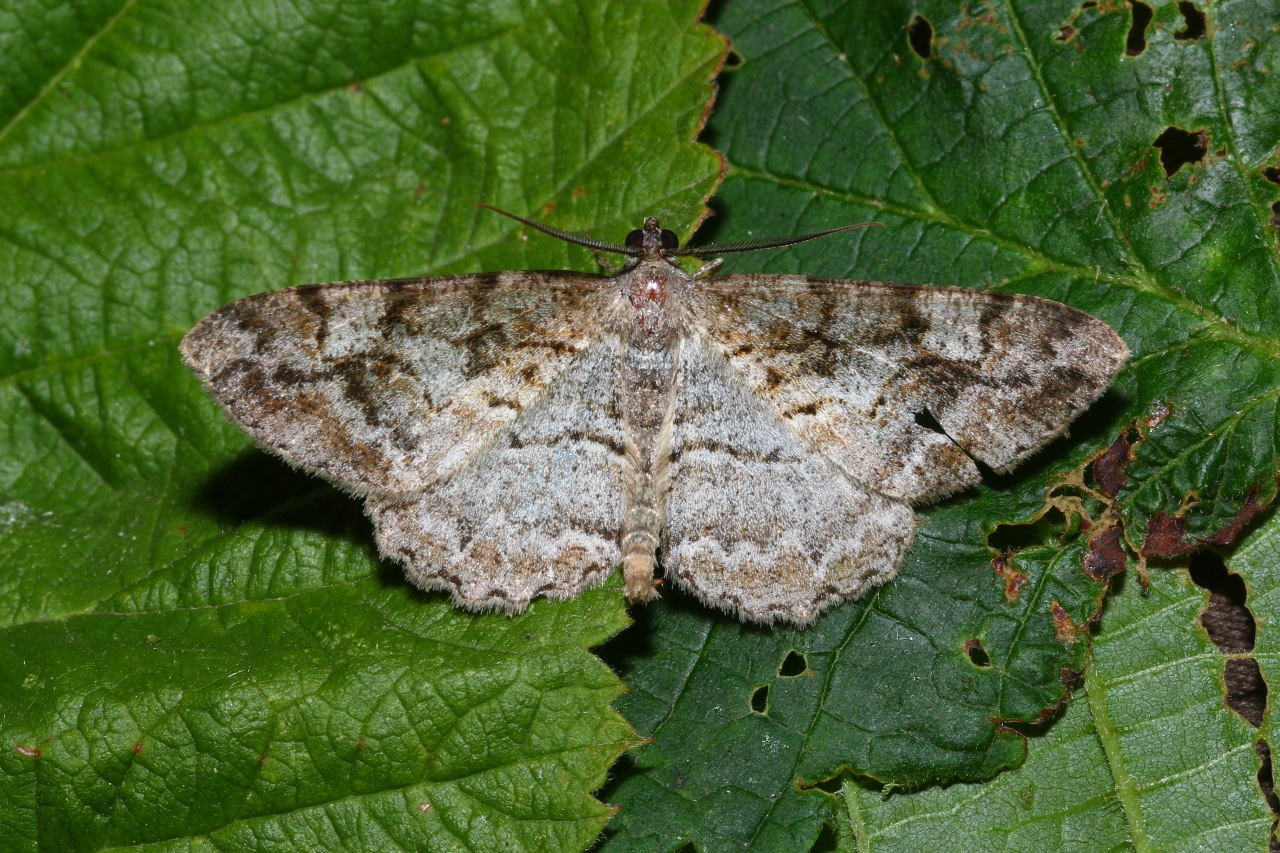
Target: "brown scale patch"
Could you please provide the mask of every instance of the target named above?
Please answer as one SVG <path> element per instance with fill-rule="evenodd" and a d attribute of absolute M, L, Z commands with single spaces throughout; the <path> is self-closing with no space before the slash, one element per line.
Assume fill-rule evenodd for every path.
<path fill-rule="evenodd" d="M 764 366 L 765 374 L 765 389 L 770 392 L 776 391 L 781 386 L 787 383 L 790 378 L 790 373 L 771 365 Z"/>
<path fill-rule="evenodd" d="M 581 350 L 580 346 L 576 343 L 547 336 L 545 337 L 532 337 L 517 341 L 512 345 L 512 349 L 541 349 L 550 350 L 555 356 L 560 357 L 575 354 Z"/>
<path fill-rule="evenodd" d="M 983 351 L 988 352 L 996 339 L 1007 337 L 1007 330 L 1003 328 L 992 328 L 998 326 L 1003 326 L 1006 317 L 1016 303 L 1012 300 L 1006 299 L 1002 300 L 993 300 L 984 302 L 978 318 L 979 329 L 982 333 Z"/>
<path fill-rule="evenodd" d="M 409 424 L 398 424 L 391 430 L 390 437 L 392 445 L 398 450 L 404 452 L 411 453 L 418 450 L 420 446 L 420 438 L 412 431 Z"/>
<path fill-rule="evenodd" d="M 890 299 L 891 310 L 884 312 L 898 315 L 897 325 L 889 324 L 868 329 L 858 344 L 870 348 L 881 348 L 901 342 L 917 345 L 932 328 L 932 322 L 919 308 L 914 298 L 908 296 L 904 299 Z"/>
<path fill-rule="evenodd" d="M 283 387 L 305 387 L 311 385 L 318 378 L 315 371 L 299 369 L 291 363 L 282 362 L 277 364 L 271 375 L 270 383 Z M 245 360 L 239 360 L 228 365 L 253 370 L 263 378 L 265 385 L 265 377 L 262 373 L 261 366 L 256 363 Z"/>
<path fill-rule="evenodd" d="M 421 290 L 416 287 L 410 289 L 406 286 L 417 282 L 408 282 L 402 287 L 391 287 L 383 306 L 383 313 L 377 324 L 378 329 L 391 338 L 406 334 L 414 337 L 426 333 L 426 325 L 422 322 L 424 313 L 420 311 L 423 304 Z"/>
<path fill-rule="evenodd" d="M 333 308 L 326 296 L 329 288 L 322 285 L 298 287 L 294 292 L 299 304 L 310 312 L 318 322 L 314 337 L 319 349 L 324 349 L 328 334 L 328 323 L 333 313 Z"/>
<path fill-rule="evenodd" d="M 914 358 L 909 359 L 899 372 L 904 380 L 908 377 L 917 377 L 911 384 L 928 390 L 932 398 L 952 400 L 958 398 L 967 388 L 986 387 L 990 384 L 987 377 L 966 363 L 941 357 L 931 353 L 924 353 Z"/>
<path fill-rule="evenodd" d="M 570 443 L 583 442 L 589 442 L 604 447 L 617 457 L 622 457 L 627 454 L 623 444 L 611 436 L 579 430 L 572 430 L 556 442 L 560 443 L 567 439 Z"/>
<path fill-rule="evenodd" d="M 468 380 L 480 375 L 490 368 L 502 353 L 509 351 L 507 330 L 504 323 L 490 322 L 481 325 L 462 336 L 450 339 L 450 343 L 465 351 L 467 355 L 462 370 L 463 376 Z M 526 341 L 523 346 L 529 346 Z M 495 353 L 500 355 L 495 359 Z"/>
<path fill-rule="evenodd" d="M 329 375 L 339 383 L 345 398 L 360 413 L 363 420 L 371 426 L 380 427 L 385 425 L 380 398 L 384 385 L 370 368 L 370 362 L 358 356 L 344 358 L 330 362 Z"/>
<path fill-rule="evenodd" d="M 485 403 L 491 408 L 506 408 L 518 413 L 523 408 L 519 401 L 513 398 L 505 397 L 490 393 L 486 393 L 484 397 Z"/>
<path fill-rule="evenodd" d="M 807 415 L 811 416 L 817 414 L 822 405 L 817 401 L 810 401 L 793 407 L 781 413 L 783 418 L 789 420 L 802 415 Z"/>

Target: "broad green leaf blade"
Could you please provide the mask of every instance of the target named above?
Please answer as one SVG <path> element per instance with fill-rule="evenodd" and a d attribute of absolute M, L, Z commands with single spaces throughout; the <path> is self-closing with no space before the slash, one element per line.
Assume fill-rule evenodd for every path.
<path fill-rule="evenodd" d="M 695 143 L 726 43 L 697 20 L 698 4 L 316 3 L 213 4 L 164 0 L 107 7 L 14 3 L 0 17 L 41 36 L 5 40 L 0 110 L 0 568 L 0 826 L 10 849 L 216 846 L 229 849 L 581 849 L 595 837 L 612 811 L 589 794 L 635 735 L 610 706 L 623 685 L 588 651 L 627 624 L 616 585 L 567 603 L 541 602 L 519 619 L 455 613 L 443 598 L 413 593 L 395 566 L 379 563 L 359 504 L 251 448 L 180 363 L 176 345 L 199 317 L 240 295 L 312 281 L 579 264 L 594 271 L 590 255 L 547 241 L 518 242 L 510 222 L 473 206 L 482 201 L 615 239 L 651 212 L 688 231 L 720 177 L 720 157 Z"/>
<path fill-rule="evenodd" d="M 1024 745 L 1007 723 L 1050 716 L 1085 663 L 1085 623 L 1100 607 L 1101 587 L 1082 568 L 1114 570 L 1138 552 L 1182 554 L 1204 539 L 1226 545 L 1276 494 L 1280 297 L 1266 168 L 1274 165 L 1266 104 L 1280 100 L 1269 64 L 1280 44 L 1262 5 L 1239 4 L 1211 11 L 1205 37 L 1176 38 L 1184 22 L 1176 4 L 1159 9 L 1139 55 L 1127 56 L 1133 7 L 1009 1 L 986 5 L 762 1 L 727 4 L 713 23 L 731 38 L 743 64 L 727 75 L 709 132 L 730 164 L 708 240 L 739 240 L 873 220 L 884 226 L 782 252 L 732 258 L 731 268 L 1010 289 L 1065 301 L 1104 319 L 1125 338 L 1135 356 L 1112 390 L 1060 440 L 1013 474 L 922 514 L 921 540 L 898 580 L 868 600 L 836 611 L 803 635 L 761 634 L 724 623 L 707 628 L 664 605 L 660 629 L 642 641 L 626 635 L 608 649 L 632 690 L 618 705 L 652 744 L 637 750 L 606 796 L 622 807 L 605 849 L 798 849 L 812 844 L 835 802 L 814 784 L 847 770 L 889 786 L 982 778 L 1021 761 Z M 1131 444 L 1113 495 L 1104 494 L 1087 465 L 1123 433 Z M 1204 131 L 1211 144 L 1176 170 L 1169 128 Z M 793 649 L 805 656 L 815 689 L 778 671 Z M 1181 771 L 1198 796 L 1210 796 L 1215 781 L 1197 772 L 1190 752 Z M 763 687 L 786 700 L 753 714 L 750 700 Z M 907 28 L 918 14 L 932 35 L 914 45 Z"/>
<path fill-rule="evenodd" d="M 1146 594 L 1134 583 L 1109 599 L 1104 628 L 1095 641 L 1084 688 L 1072 698 L 1063 716 L 1031 742 L 1026 764 L 989 782 L 960 784 L 913 793 L 881 793 L 851 781 L 842 788 L 859 849 L 886 852 L 941 848 L 976 850 L 1267 850 L 1272 818 L 1257 783 L 1259 733 L 1225 705 L 1224 667 L 1227 658 L 1210 643 L 1199 620 L 1209 596 L 1192 583 L 1185 568 L 1157 571 Z M 1274 675 L 1276 557 L 1280 555 L 1280 523 L 1273 518 L 1244 542 L 1229 566 L 1250 581 L 1249 606 L 1258 625 L 1256 655 L 1265 675 Z M 1270 741 L 1275 736 L 1268 722 L 1260 734 Z"/>

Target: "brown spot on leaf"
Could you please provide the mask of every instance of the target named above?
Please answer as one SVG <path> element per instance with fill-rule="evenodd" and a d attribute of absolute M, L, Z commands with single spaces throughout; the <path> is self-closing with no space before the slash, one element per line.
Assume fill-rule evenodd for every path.
<path fill-rule="evenodd" d="M 1067 611 L 1056 599 L 1052 604 L 1051 610 L 1057 639 L 1065 645 L 1075 644 L 1082 630 L 1072 622 Z"/>
<path fill-rule="evenodd" d="M 28 758 L 39 758 L 43 755 L 39 749 L 21 744 L 16 744 L 14 748 L 17 753 L 22 756 Z"/>
<path fill-rule="evenodd" d="M 1092 463 L 1091 471 L 1094 479 L 1103 493 L 1113 499 L 1127 483 L 1126 469 L 1131 459 L 1130 455 L 1132 446 L 1128 438 L 1128 430 L 1126 427 L 1106 451 Z"/>
<path fill-rule="evenodd" d="M 1144 432 L 1148 432 L 1153 429 L 1161 425 L 1172 413 L 1172 406 L 1169 402 L 1164 402 L 1151 410 L 1146 417 L 1145 422 L 1145 428 Z"/>
<path fill-rule="evenodd" d="M 1004 590 L 1006 601 L 1011 604 L 1017 601 L 1021 591 L 1028 581 L 1027 574 L 1013 567 L 1012 560 L 1014 555 L 1011 551 L 997 555 L 994 559 L 993 563 L 996 573 L 1004 581 Z"/>
<path fill-rule="evenodd" d="M 1161 509 L 1150 521 L 1142 549 L 1143 555 L 1161 557 L 1172 557 L 1187 553 L 1192 548 L 1183 540 L 1188 521 L 1183 517 L 1170 517 Z"/>
<path fill-rule="evenodd" d="M 1084 568 L 1089 575 L 1099 581 L 1107 581 L 1124 570 L 1126 563 L 1126 555 L 1121 542 L 1121 530 L 1118 525 L 1106 528 L 1089 540 L 1089 552 L 1084 559 Z"/>
<path fill-rule="evenodd" d="M 1183 556 L 1205 545 L 1227 546 L 1233 543 L 1244 529 L 1267 505 L 1258 502 L 1258 490 L 1256 486 L 1250 493 L 1244 504 L 1231 521 L 1211 535 L 1192 541 L 1186 540 L 1187 519 L 1183 516 L 1170 516 L 1162 510 L 1152 517 L 1142 549 L 1143 555 L 1164 558 Z"/>

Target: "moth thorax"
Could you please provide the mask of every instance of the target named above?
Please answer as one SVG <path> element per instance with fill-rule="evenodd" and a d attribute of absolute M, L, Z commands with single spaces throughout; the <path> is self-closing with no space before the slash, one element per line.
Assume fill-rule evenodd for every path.
<path fill-rule="evenodd" d="M 666 296 L 666 283 L 657 276 L 646 276 L 638 280 L 637 285 L 630 290 L 629 299 L 633 307 L 643 310 L 647 306 L 664 303 Z"/>

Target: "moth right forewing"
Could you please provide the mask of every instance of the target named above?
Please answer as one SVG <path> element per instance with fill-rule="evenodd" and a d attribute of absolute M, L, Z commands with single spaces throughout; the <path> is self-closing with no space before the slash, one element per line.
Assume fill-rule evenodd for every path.
<path fill-rule="evenodd" d="M 1122 342 L 1104 323 L 1074 308 L 1034 297 L 994 291 L 782 276 L 736 275 L 713 280 L 701 292 L 708 331 L 737 370 L 792 428 L 854 479 L 890 495 L 920 503 L 942 498 L 978 481 L 979 473 L 970 457 L 1004 471 L 1052 439 L 1106 388 L 1128 354 Z"/>
<path fill-rule="evenodd" d="M 519 272 L 390 281 L 349 282 L 296 288 L 248 297 L 214 312 L 191 331 L 181 346 L 186 361 L 231 418 L 268 449 L 359 494 L 409 494 L 461 466 L 531 405 L 564 367 L 594 336 L 602 277 L 573 273 L 527 273 Z"/>

